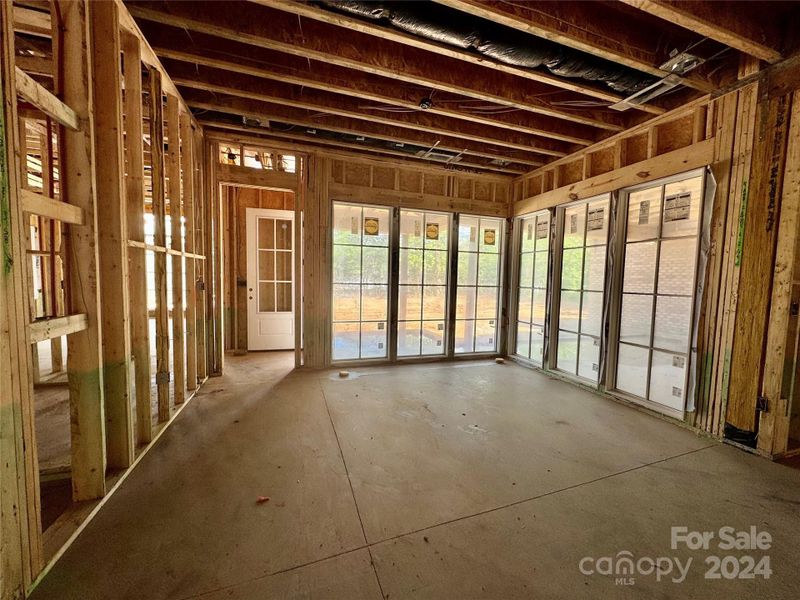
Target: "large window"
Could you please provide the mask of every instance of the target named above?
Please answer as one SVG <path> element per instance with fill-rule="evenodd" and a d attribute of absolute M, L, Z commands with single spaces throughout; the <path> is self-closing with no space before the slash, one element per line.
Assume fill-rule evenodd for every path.
<path fill-rule="evenodd" d="M 333 207 L 333 323 L 332 327 L 333 347 L 333 360 L 376 358 L 386 358 L 388 345 L 389 295 L 389 259 L 391 208 L 366 207 L 335 203 Z"/>
<path fill-rule="evenodd" d="M 677 411 L 684 409 L 692 325 L 693 303 L 703 185 L 703 175 L 696 175 L 682 180 L 637 190 L 627 194 L 627 208 L 621 214 L 627 214 L 621 287 L 622 291 L 616 366 L 616 389 Z"/>
<path fill-rule="evenodd" d="M 454 353 L 459 354 L 464 353 L 497 352 L 500 328 L 499 321 L 503 236 L 504 220 L 495 218 L 460 215 L 458 223 L 458 261 L 456 299 Z"/>
<path fill-rule="evenodd" d="M 401 210 L 400 215 L 397 356 L 404 357 L 445 354 L 447 346 L 446 334 L 450 215 L 430 212 Z"/>
<path fill-rule="evenodd" d="M 517 306 L 516 355 L 532 360 L 537 365 L 542 365 L 545 345 L 545 327 L 548 284 L 548 271 L 550 224 L 550 214 L 546 211 L 518 219 L 520 257 L 519 258 Z"/>
<path fill-rule="evenodd" d="M 560 370 L 594 382 L 598 382 L 600 373 L 606 257 L 609 217 L 609 200 L 607 196 L 569 205 L 559 211 L 561 240 L 560 283 L 558 299 L 557 328 L 557 349 L 555 367 Z"/>

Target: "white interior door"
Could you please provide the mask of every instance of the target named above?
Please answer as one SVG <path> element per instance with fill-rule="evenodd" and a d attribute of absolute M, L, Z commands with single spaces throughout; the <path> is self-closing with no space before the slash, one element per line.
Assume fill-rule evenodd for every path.
<path fill-rule="evenodd" d="M 248 329 L 248 350 L 266 350 L 293 349 L 295 341 L 294 288 L 294 211 L 246 208 L 247 249 Z"/>

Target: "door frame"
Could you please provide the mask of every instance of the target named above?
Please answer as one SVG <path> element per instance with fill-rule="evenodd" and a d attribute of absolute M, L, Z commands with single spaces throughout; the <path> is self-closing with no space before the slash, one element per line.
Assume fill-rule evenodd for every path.
<path fill-rule="evenodd" d="M 372 206 L 392 211 L 389 244 L 389 280 L 388 345 L 387 358 L 374 358 L 331 360 L 331 365 L 337 367 L 386 364 L 405 364 L 482 359 L 500 357 L 505 354 L 508 341 L 508 303 L 506 291 L 508 287 L 510 271 L 508 254 L 510 241 L 511 219 L 505 217 L 460 211 L 452 211 L 400 206 L 375 202 L 358 202 L 351 200 L 341 200 L 331 197 L 329 220 L 333 222 L 334 205 L 365 207 Z M 400 210 L 448 215 L 450 223 L 448 230 L 450 237 L 448 248 L 447 287 L 445 298 L 445 329 L 444 342 L 445 350 L 442 354 L 401 357 L 397 356 L 399 284 L 396 275 L 399 271 Z M 458 223 L 461 215 L 497 219 L 501 221 L 502 242 L 500 246 L 499 281 L 498 291 L 497 344 L 495 351 L 456 354 L 454 350 L 455 306 L 455 296 L 457 288 L 457 267 Z M 331 336 L 329 344 L 333 345 L 333 308 L 331 303 L 328 316 L 328 324 Z M 331 258 L 330 269 L 333 270 L 333 244 L 331 240 L 329 248 Z M 330 290 L 332 295 L 333 284 L 331 279 Z"/>
<path fill-rule="evenodd" d="M 247 265 L 246 278 L 249 291 L 251 280 L 251 275 L 255 276 L 255 288 L 258 284 L 258 265 L 251 262 L 253 251 L 257 257 L 257 228 L 255 224 L 260 217 L 288 220 L 292 221 L 292 246 L 291 250 L 292 260 L 292 267 L 294 267 L 297 249 L 295 243 L 297 225 L 295 220 L 296 212 L 290 209 L 275 209 L 251 207 L 245 207 L 245 222 L 246 242 L 245 255 L 247 259 Z M 296 293 L 297 282 L 294 268 L 292 268 L 291 295 L 293 328 L 292 335 L 293 341 L 291 350 L 295 348 L 296 341 L 296 329 L 298 325 L 298 315 L 294 300 Z M 251 302 L 252 298 L 248 298 L 247 311 L 248 326 L 247 331 L 247 352 L 261 350 L 251 350 L 250 346 L 253 323 L 251 321 Z M 284 313 L 289 311 L 280 311 Z M 275 311 L 276 315 L 279 311 Z"/>

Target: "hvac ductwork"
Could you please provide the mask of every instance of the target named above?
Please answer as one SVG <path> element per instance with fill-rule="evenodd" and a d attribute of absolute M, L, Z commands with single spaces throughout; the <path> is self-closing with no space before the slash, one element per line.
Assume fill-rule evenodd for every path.
<path fill-rule="evenodd" d="M 375 21 L 382 21 L 404 31 L 436 42 L 474 51 L 499 62 L 523 68 L 534 69 L 545 68 L 557 76 L 603 82 L 618 93 L 632 94 L 656 82 L 656 78 L 601 58 L 531 35 L 430 2 L 404 2 L 356 0 L 321 0 L 323 6 L 352 14 Z"/>

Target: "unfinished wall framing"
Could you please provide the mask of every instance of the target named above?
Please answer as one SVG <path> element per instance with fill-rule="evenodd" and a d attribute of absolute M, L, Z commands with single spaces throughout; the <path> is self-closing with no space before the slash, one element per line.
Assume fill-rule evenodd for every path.
<path fill-rule="evenodd" d="M 751 446 L 770 456 L 781 456 L 800 448 L 797 438 L 798 402 L 793 402 L 797 369 L 797 336 L 795 270 L 797 251 L 797 145 L 798 109 L 797 105 L 798 61 L 794 58 L 759 72 L 757 61 L 743 59 L 739 83 L 727 91 L 699 99 L 514 180 L 514 215 L 528 215 L 537 211 L 708 166 L 717 186 L 706 237 L 707 259 L 700 296 L 698 325 L 695 330 L 697 358 L 694 409 L 685 414 L 687 423 L 714 436 Z"/>
<path fill-rule="evenodd" d="M 0 475 L 3 525 L 2 597 L 23 597 L 97 505 L 115 488 L 205 377 L 206 330 L 195 316 L 203 310 L 202 269 L 207 228 L 195 217 L 205 211 L 206 190 L 201 179 L 203 133 L 121 2 L 58 2 L 46 17 L 51 30 L 38 32 L 52 48 L 52 61 L 26 73 L 31 61 L 17 60 L 14 31 L 18 8 L 7 2 L 0 6 L 3 105 L 2 184 L 3 256 L 1 318 L 8 335 L 0 347 L 4 364 L 11 364 L 14 378 L 2 376 L 2 411 L 3 469 Z M 43 434 L 37 403 L 43 392 L 62 395 L 71 416 L 66 473 L 76 504 L 43 527 L 37 436 Z M 158 358 L 152 366 L 148 303 L 148 253 L 156 257 L 156 279 L 166 284 L 168 257 L 171 264 L 171 298 L 160 295 L 152 316 L 173 324 L 172 332 L 156 327 Z M 172 242 L 166 244 L 167 208 Z M 145 233 L 148 221 L 155 229 L 154 240 Z M 66 337 L 66 357 L 61 350 Z"/>

